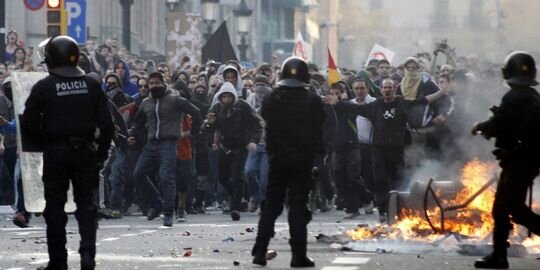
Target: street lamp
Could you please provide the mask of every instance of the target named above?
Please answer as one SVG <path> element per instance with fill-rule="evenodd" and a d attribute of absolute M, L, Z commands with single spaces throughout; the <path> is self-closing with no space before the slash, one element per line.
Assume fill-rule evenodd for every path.
<path fill-rule="evenodd" d="M 166 3 L 171 13 L 172 12 L 173 12 L 177 10 L 177 9 L 180 4 L 180 0 L 166 0 Z"/>
<path fill-rule="evenodd" d="M 240 33 L 241 38 L 241 42 L 238 46 L 240 53 L 240 61 L 247 61 L 246 53 L 248 46 L 246 42 L 246 37 L 250 29 L 250 21 L 253 10 L 248 7 L 245 0 L 241 0 L 241 2 L 238 8 L 232 11 L 237 20 L 237 31 L 239 35 Z"/>
<path fill-rule="evenodd" d="M 215 22 L 216 13 L 220 0 L 201 0 L 202 17 L 204 22 L 207 26 L 207 32 L 204 36 L 206 40 L 207 41 L 208 41 L 212 34 L 212 26 Z"/>

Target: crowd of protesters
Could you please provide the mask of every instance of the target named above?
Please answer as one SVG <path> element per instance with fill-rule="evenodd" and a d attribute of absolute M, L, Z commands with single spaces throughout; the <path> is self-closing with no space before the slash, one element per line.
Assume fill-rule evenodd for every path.
<path fill-rule="evenodd" d="M 220 64 L 212 60 L 203 65 L 190 65 L 186 56 L 178 68 L 172 69 L 167 64 L 144 60 L 130 53 L 113 37 L 98 45 L 91 40 L 83 47 L 80 65 L 87 73 L 93 73 L 101 79 L 103 89 L 111 101 L 109 106 L 116 128 L 113 146 L 101 175 L 99 195 L 99 211 L 102 217 L 118 219 L 141 212 L 151 220 L 163 214 L 165 226 L 172 226 L 173 215 L 177 222 L 185 222 L 187 216 L 219 210 L 229 215 L 234 220 L 239 220 L 242 212 L 256 212 L 265 200 L 268 166 L 264 129 L 260 113 L 263 99 L 272 91 L 280 77 L 280 66 L 263 63 L 254 68 L 244 68 L 234 59 Z M 390 190 L 406 188 L 411 178 L 407 172 L 419 166 L 424 160 L 467 160 L 471 158 L 459 142 L 473 125 L 471 108 L 487 108 L 483 97 L 503 86 L 496 66 L 475 56 L 457 57 L 453 48 L 448 45 L 436 47 L 433 53 L 419 53 L 398 64 L 383 60 L 372 60 L 366 65 L 358 63 L 358 69 L 341 69 L 341 81 L 329 83 L 325 72 L 315 64 L 309 64 L 311 76 L 310 90 L 321 96 L 327 116 L 324 133 L 325 150 L 313 163 L 313 184 L 310 207 L 320 213 L 336 209 L 345 211 L 345 218 L 352 219 L 362 214 L 373 214 L 376 208 L 381 222 L 387 221 L 388 194 Z M 32 65 L 32 50 L 17 46 L 17 32 L 9 32 L 5 56 L 7 64 L 0 64 L 3 94 L 0 98 L 0 114 L 5 120 L 0 121 L 4 135 L 0 151 L 2 162 L 0 169 L 0 204 L 15 204 L 15 197 L 21 198 L 20 173 L 16 174 L 17 150 L 14 136 L 4 127 L 14 118 L 9 75 L 12 70 L 45 71 L 45 64 Z M 29 216 L 21 202 L 17 202 L 16 224 L 27 226 Z M 437 65 L 436 59 L 445 54 L 447 64 Z"/>

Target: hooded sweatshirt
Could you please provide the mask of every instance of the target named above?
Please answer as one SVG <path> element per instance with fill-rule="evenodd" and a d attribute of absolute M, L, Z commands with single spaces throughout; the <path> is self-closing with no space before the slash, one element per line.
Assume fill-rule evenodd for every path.
<path fill-rule="evenodd" d="M 238 98 L 237 92 L 234 86 L 230 83 L 226 81 L 215 96 L 217 101 L 219 101 L 220 96 L 227 92 L 234 96 L 234 103 L 229 107 L 224 107 L 221 102 L 218 102 L 209 110 L 216 115 L 216 121 L 212 126 L 220 135 L 219 139 L 220 147 L 225 151 L 234 151 L 242 148 L 246 146 L 250 143 L 259 143 L 262 133 L 261 119 L 257 115 L 253 108 L 246 102 Z"/>
<path fill-rule="evenodd" d="M 232 66 L 226 66 L 223 71 L 223 77 L 225 77 L 225 73 L 229 72 L 231 70 L 235 72 L 237 76 L 236 86 L 235 84 L 234 86 L 237 92 L 237 96 L 241 98 L 242 99 L 246 100 L 249 95 L 250 95 L 250 91 L 244 88 L 243 83 L 241 76 L 236 68 Z"/>
<path fill-rule="evenodd" d="M 117 73 L 116 67 L 118 63 L 122 63 L 124 67 L 125 71 L 125 74 L 123 78 L 120 79 L 122 79 L 123 89 L 124 93 L 125 93 L 132 97 L 138 94 L 138 90 L 137 85 L 131 82 L 130 79 L 130 72 L 128 64 L 125 61 L 121 60 L 115 64 L 114 71 L 114 73 Z"/>

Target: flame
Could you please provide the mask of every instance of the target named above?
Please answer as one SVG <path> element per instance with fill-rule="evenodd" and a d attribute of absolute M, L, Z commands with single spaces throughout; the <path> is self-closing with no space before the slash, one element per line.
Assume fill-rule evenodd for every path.
<path fill-rule="evenodd" d="M 391 239 L 413 240 L 431 242 L 442 237 L 434 231 L 422 214 L 415 210 L 405 209 L 401 209 L 401 217 L 394 225 L 378 225 L 374 227 L 360 227 L 355 230 L 349 230 L 346 234 L 354 240 L 374 240 L 382 238 Z M 493 229 L 493 220 L 491 216 L 491 211 L 494 198 L 495 190 L 491 185 L 478 196 L 464 209 L 459 210 L 445 219 L 444 227 L 446 231 L 468 236 L 485 239 Z M 491 179 L 496 171 L 497 166 L 495 162 L 482 162 L 475 159 L 467 163 L 462 170 L 461 179 L 461 183 L 463 187 L 456 195 L 454 199 L 441 201 L 443 206 L 461 205 Z M 440 208 L 434 208 L 427 211 L 435 227 L 440 227 Z"/>

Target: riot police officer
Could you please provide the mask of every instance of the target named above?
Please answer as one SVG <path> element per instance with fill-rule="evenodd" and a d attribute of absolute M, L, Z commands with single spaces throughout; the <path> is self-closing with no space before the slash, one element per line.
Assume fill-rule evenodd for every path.
<path fill-rule="evenodd" d="M 281 78 L 276 89 L 262 101 L 261 116 L 266 121 L 267 150 L 269 157 L 269 175 L 266 198 L 261 211 L 256 242 L 252 250 L 253 264 L 266 265 L 266 254 L 270 239 L 274 236 L 275 221 L 282 212 L 285 197 L 287 196 L 289 208 L 288 219 L 292 254 L 291 267 L 314 267 L 314 261 L 306 256 L 307 244 L 307 225 L 311 219 L 311 213 L 307 207 L 308 196 L 312 183 L 312 167 L 315 155 L 323 153 L 322 128 L 325 117 L 322 103 L 319 97 L 308 90 L 310 76 L 306 62 L 298 57 L 289 57 L 283 64 L 281 72 Z"/>
<path fill-rule="evenodd" d="M 538 153 L 540 144 L 538 140 L 540 133 L 540 95 L 531 86 L 537 85 L 535 61 L 532 56 L 525 52 L 517 51 L 507 56 L 502 71 L 504 78 L 511 89 L 505 94 L 499 107 L 492 108 L 494 115 L 487 121 L 478 124 L 472 129 L 473 134 L 480 134 L 487 138 L 495 137 L 496 150 L 492 151 L 500 162 L 502 170 L 498 183 L 492 213 L 494 220 L 493 242 L 494 248 L 492 254 L 475 262 L 475 268 L 484 268 L 505 269 L 509 267 L 507 257 L 508 237 L 511 229 L 510 216 L 513 222 L 523 225 L 536 235 L 540 234 L 540 216 L 535 214 L 525 204 L 527 191 L 538 174 L 540 166 L 540 157 Z"/>
<path fill-rule="evenodd" d="M 57 36 L 50 39 L 45 48 L 45 61 L 49 70 L 49 76 L 35 83 L 25 104 L 25 109 L 21 123 L 23 131 L 33 144 L 38 144 L 43 154 L 43 179 L 46 204 L 43 215 L 47 225 L 46 233 L 49 257 L 49 263 L 45 269 L 67 269 L 66 233 L 65 228 L 68 219 L 64 210 L 70 179 L 73 186 L 74 198 L 77 208 L 75 215 L 78 222 L 81 239 L 79 252 L 81 256 L 81 269 L 95 269 L 95 247 L 97 224 L 97 209 L 94 199 L 94 193 L 98 186 L 98 172 L 100 165 L 107 157 L 107 153 L 114 130 L 111 116 L 107 108 L 105 94 L 101 91 L 100 82 L 93 78 L 85 75 L 84 71 L 77 66 L 80 54 L 79 47 L 73 39 L 67 36 Z"/>

